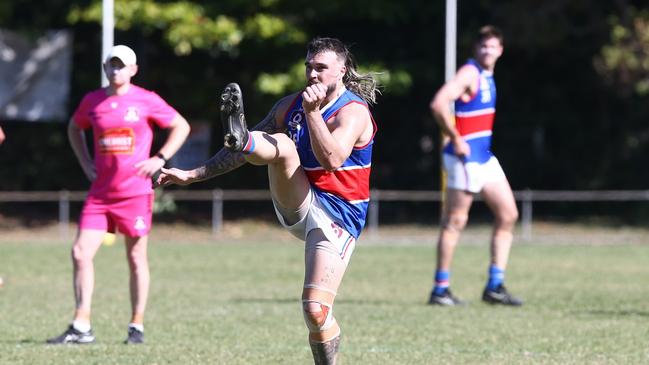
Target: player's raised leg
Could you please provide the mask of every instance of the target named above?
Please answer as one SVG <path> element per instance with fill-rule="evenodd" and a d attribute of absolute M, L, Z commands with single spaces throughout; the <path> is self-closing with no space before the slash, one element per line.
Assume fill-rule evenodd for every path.
<path fill-rule="evenodd" d="M 224 135 L 224 146 L 233 152 L 249 151 L 252 147 L 247 144 L 251 142 L 249 139 L 249 133 L 245 119 L 242 92 L 238 84 L 231 83 L 226 86 L 221 94 L 220 101 L 221 120 L 223 125 Z"/>
<path fill-rule="evenodd" d="M 221 120 L 224 131 L 224 147 L 233 152 L 242 152 L 248 162 L 257 165 L 264 165 L 283 162 L 281 161 L 292 157 L 296 154 L 295 145 L 284 133 L 270 134 L 259 131 L 249 131 L 247 125 L 244 110 L 243 95 L 237 83 L 230 83 L 224 89 L 221 95 L 220 105 L 221 115 Z"/>
<path fill-rule="evenodd" d="M 221 120 L 223 125 L 225 137 L 224 146 L 232 151 L 238 151 L 242 152 L 247 162 L 257 165 L 268 165 L 269 182 L 271 193 L 279 209 L 286 214 L 288 219 L 287 224 L 292 224 L 301 219 L 305 212 L 299 213 L 300 208 L 309 208 L 306 199 L 310 190 L 310 185 L 302 167 L 293 141 L 286 135 L 282 133 L 270 134 L 260 131 L 248 131 L 243 110 L 243 95 L 237 83 L 230 83 L 226 87 L 221 95 Z M 295 218 L 291 219 L 292 214 Z"/>

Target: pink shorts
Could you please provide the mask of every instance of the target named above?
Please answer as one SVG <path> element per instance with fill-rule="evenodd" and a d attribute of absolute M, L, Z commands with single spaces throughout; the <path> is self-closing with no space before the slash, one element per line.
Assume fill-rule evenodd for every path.
<path fill-rule="evenodd" d="M 149 194 L 123 198 L 99 198 L 88 195 L 81 213 L 79 225 L 80 229 L 106 230 L 113 233 L 117 230 L 127 236 L 132 237 L 139 237 L 148 235 L 151 227 L 152 217 L 153 195 Z"/>

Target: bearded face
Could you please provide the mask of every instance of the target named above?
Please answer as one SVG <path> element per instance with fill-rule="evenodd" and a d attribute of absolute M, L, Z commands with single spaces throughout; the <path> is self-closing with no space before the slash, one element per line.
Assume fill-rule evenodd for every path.
<path fill-rule="evenodd" d="M 335 91 L 339 83 L 342 83 L 342 79 L 345 73 L 346 69 L 344 65 L 344 61 L 333 51 L 325 51 L 314 54 L 307 54 L 305 65 L 306 66 L 305 73 L 307 85 L 311 85 L 321 83 L 327 87 L 327 95 L 329 95 Z"/>

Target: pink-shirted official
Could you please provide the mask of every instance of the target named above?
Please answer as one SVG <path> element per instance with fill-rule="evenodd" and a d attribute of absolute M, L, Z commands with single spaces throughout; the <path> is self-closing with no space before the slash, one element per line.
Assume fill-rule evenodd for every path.
<path fill-rule="evenodd" d="M 81 213 L 78 234 L 72 248 L 74 294 L 76 303 L 73 321 L 64 333 L 47 341 L 52 344 L 73 343 L 91 343 L 95 341 L 91 326 L 91 303 L 94 286 L 94 274 L 93 259 L 106 233 L 122 233 L 125 238 L 128 264 L 130 272 L 131 316 L 126 343 L 142 343 L 144 339 L 144 313 L 147 301 L 150 281 L 147 252 L 148 235 L 151 228 L 153 199 L 152 178 L 178 150 L 184 142 L 190 130 L 189 124 L 180 114 L 157 94 L 130 83 L 138 70 L 136 53 L 130 48 L 122 44 L 112 48 L 104 63 L 104 70 L 109 82 L 109 86 L 87 93 L 72 116 L 68 129 L 70 143 L 85 174 L 91 182 L 89 192 Z M 151 149 L 155 127 L 169 130 L 168 137 L 160 150 L 152 153 Z M 85 141 L 85 130 L 92 130 L 94 150 L 92 159 Z"/>

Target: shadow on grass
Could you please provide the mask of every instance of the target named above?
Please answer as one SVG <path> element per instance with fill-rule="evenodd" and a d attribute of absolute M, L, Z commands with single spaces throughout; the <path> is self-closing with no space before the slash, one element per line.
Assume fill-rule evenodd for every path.
<path fill-rule="evenodd" d="M 227 301 L 237 303 L 297 303 L 300 301 L 299 297 L 291 298 L 245 298 L 241 297 L 239 298 L 233 298 Z"/>
<path fill-rule="evenodd" d="M 45 339 L 24 338 L 26 339 L 21 339 L 17 341 L 12 341 L 8 340 L 4 341 L 0 341 L 0 343 L 8 345 L 49 345 L 46 343 L 46 339 Z"/>
<path fill-rule="evenodd" d="M 336 303 L 364 305 L 398 306 L 402 306 L 405 304 L 413 304 L 412 302 L 385 300 L 350 299 L 337 299 Z M 238 303 L 297 303 L 301 302 L 300 296 L 296 296 L 295 298 L 244 298 L 242 297 L 229 299 L 229 302 Z M 420 304 L 428 306 L 423 300 Z"/>
<path fill-rule="evenodd" d="M 625 317 L 649 317 L 649 311 L 635 310 L 585 310 L 583 311 L 573 311 L 570 313 L 576 314 L 597 316 L 608 317 L 616 316 Z"/>
<path fill-rule="evenodd" d="M 400 306 L 407 305 L 415 305 L 419 306 L 419 304 L 429 306 L 424 299 L 420 302 L 413 303 L 412 301 L 397 300 L 367 299 L 337 299 L 336 303 L 352 304 L 361 305 Z"/>

